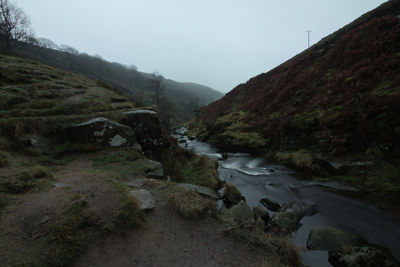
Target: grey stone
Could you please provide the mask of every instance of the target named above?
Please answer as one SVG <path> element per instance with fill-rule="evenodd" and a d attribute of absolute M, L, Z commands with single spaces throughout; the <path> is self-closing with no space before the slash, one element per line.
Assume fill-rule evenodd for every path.
<path fill-rule="evenodd" d="M 139 110 L 134 110 L 122 113 L 125 115 L 140 114 L 148 114 L 157 115 L 157 112 L 153 111 L 154 110 L 142 109 L 137 109 Z"/>
<path fill-rule="evenodd" d="M 150 192 L 144 189 L 139 189 L 137 190 L 132 190 L 130 193 L 139 201 L 141 210 L 145 210 L 154 209 L 155 207 L 155 203 L 156 203 L 153 197 Z"/>
<path fill-rule="evenodd" d="M 348 233 L 337 229 L 331 228 L 325 228 L 321 229 L 313 229 L 310 233 L 308 237 L 307 244 L 307 248 L 313 250 L 324 250 L 329 251 L 342 252 L 347 250 L 352 247 L 368 245 L 368 242 L 364 240 L 361 236 L 354 234 Z"/>
<path fill-rule="evenodd" d="M 298 229 L 300 220 L 305 216 L 311 216 L 315 214 L 316 210 L 313 205 L 302 202 L 297 202 L 293 201 L 293 202 L 283 204 L 279 210 L 279 211 L 275 213 L 272 217 L 271 222 L 272 226 L 277 227 L 285 232 L 292 232 L 297 229 Z"/>
<path fill-rule="evenodd" d="M 199 194 L 210 197 L 215 199 L 219 198 L 218 197 L 214 190 L 210 188 L 202 186 L 192 184 L 184 183 L 178 183 L 178 185 L 186 189 L 194 191 L 198 193 Z"/>
<path fill-rule="evenodd" d="M 114 147 L 117 147 L 121 146 L 126 143 L 127 140 L 119 135 L 114 136 L 110 141 L 109 144 Z"/>

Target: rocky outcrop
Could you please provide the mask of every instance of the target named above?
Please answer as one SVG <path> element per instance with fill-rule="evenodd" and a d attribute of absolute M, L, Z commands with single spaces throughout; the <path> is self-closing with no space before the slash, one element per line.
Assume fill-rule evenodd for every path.
<path fill-rule="evenodd" d="M 136 143 L 135 134 L 131 127 L 115 122 L 105 118 L 99 117 L 90 120 L 79 124 L 74 125 L 66 129 L 68 139 L 78 142 L 85 143 L 94 143 L 112 146 L 124 146 L 133 145 Z"/>
<path fill-rule="evenodd" d="M 337 229 L 329 228 L 325 228 L 323 229 L 313 229 L 310 233 L 308 237 L 307 244 L 307 248 L 313 250 L 322 250 L 339 252 L 343 252 L 349 249 L 349 248 L 363 246 L 368 245 L 368 242 L 364 240 L 361 236 L 354 234 L 348 233 Z"/>
<path fill-rule="evenodd" d="M 292 232 L 298 229 L 300 220 L 305 216 L 310 216 L 315 215 L 317 211 L 316 211 L 315 207 L 309 204 L 302 202 L 297 202 L 293 201 L 293 202 L 283 204 L 279 210 L 279 211 L 275 213 L 272 217 L 271 222 L 271 226 L 275 228 L 281 232 Z"/>
<path fill-rule="evenodd" d="M 140 204 L 140 209 L 143 210 L 149 210 L 155 208 L 155 203 L 156 203 L 153 197 L 150 192 L 144 189 L 140 189 L 136 190 L 132 190 L 130 193 L 137 199 Z"/>
<path fill-rule="evenodd" d="M 396 267 L 400 267 L 400 263 L 395 259 L 387 248 L 380 247 L 376 246 L 369 246 L 367 247 L 354 247 L 349 251 L 345 253 L 341 252 L 329 252 L 329 262 L 334 266 L 346 267 L 361 266 L 372 267 L 377 266 Z"/>
<path fill-rule="evenodd" d="M 139 164 L 143 169 L 148 177 L 159 179 L 162 179 L 164 176 L 164 170 L 160 162 L 155 161 L 147 159 L 141 159 L 137 161 L 136 160 L 136 164 Z"/>
<path fill-rule="evenodd" d="M 216 199 L 218 198 L 217 194 L 215 193 L 213 189 L 206 187 L 192 184 L 182 183 L 178 183 L 178 185 L 186 189 L 197 192 L 198 194 Z"/>
<path fill-rule="evenodd" d="M 155 111 L 146 109 L 138 109 L 122 113 L 124 116 L 122 122 L 133 129 L 137 140 L 143 148 L 145 150 L 157 147 L 162 147 L 166 145 L 167 141 L 162 138 L 161 133 L 161 128 L 158 114 Z"/>
<path fill-rule="evenodd" d="M 322 250 L 329 251 L 329 262 L 334 266 L 342 267 L 359 266 L 394 266 L 399 267 L 400 263 L 396 260 L 387 248 L 368 243 L 365 239 L 358 235 L 331 228 L 326 228 L 324 229 L 313 229 L 310 233 L 307 242 L 307 248 L 313 250 Z"/>

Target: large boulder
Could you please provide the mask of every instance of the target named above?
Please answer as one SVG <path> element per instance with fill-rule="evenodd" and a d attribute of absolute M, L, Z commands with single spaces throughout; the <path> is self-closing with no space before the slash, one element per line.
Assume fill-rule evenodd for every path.
<path fill-rule="evenodd" d="M 236 205 L 229 209 L 225 210 L 222 217 L 222 221 L 225 225 L 234 226 L 242 225 L 247 226 L 252 226 L 254 223 L 254 217 L 252 212 L 248 205 L 247 205 L 245 201 L 242 200 Z"/>
<path fill-rule="evenodd" d="M 325 228 L 321 229 L 313 229 L 310 233 L 308 237 L 307 244 L 307 248 L 313 250 L 321 250 L 337 252 L 343 252 L 347 251 L 353 247 L 358 247 L 368 245 L 368 242 L 360 236 L 355 234 L 345 232 L 337 229 L 331 228 Z"/>
<path fill-rule="evenodd" d="M 300 221 L 304 216 L 312 216 L 316 214 L 317 212 L 315 206 L 304 202 L 294 201 L 288 203 L 284 203 L 281 207 L 280 211 L 284 211 L 293 213 L 294 217 L 295 215 L 296 220 Z"/>
<path fill-rule="evenodd" d="M 105 118 L 99 117 L 90 120 L 82 123 L 73 125 L 66 129 L 68 139 L 79 142 L 84 143 L 94 143 L 107 145 L 112 146 L 125 146 L 132 145 L 136 143 L 135 134 L 131 127 L 115 122 Z"/>
<path fill-rule="evenodd" d="M 274 211 L 278 211 L 281 207 L 278 203 L 273 201 L 268 198 L 264 198 L 259 201 L 259 202 L 269 210 Z"/>
<path fill-rule="evenodd" d="M 136 164 L 140 165 L 143 169 L 148 177 L 159 179 L 162 179 L 164 176 L 164 171 L 162 166 L 160 162 L 147 159 L 140 159 L 136 161 Z"/>
<path fill-rule="evenodd" d="M 316 210 L 314 206 L 303 202 L 298 202 L 294 201 L 289 203 L 284 203 L 278 211 L 272 216 L 271 223 L 272 226 L 281 232 L 292 232 L 296 230 L 300 225 L 300 220 L 305 216 L 312 216 L 316 214 Z"/>
<path fill-rule="evenodd" d="M 155 208 L 155 201 L 153 197 L 150 192 L 144 189 L 139 189 L 137 190 L 132 190 L 131 193 L 138 201 L 140 206 L 139 206 L 141 210 L 147 210 Z"/>
<path fill-rule="evenodd" d="M 144 150 L 149 149 L 156 147 L 162 147 L 166 144 L 166 140 L 161 136 L 161 127 L 159 117 L 156 111 L 145 109 L 138 109 L 122 113 L 124 116 L 122 122 L 130 127 L 134 130 L 136 138 Z"/>
<path fill-rule="evenodd" d="M 380 247 L 376 246 L 369 246 L 365 247 L 354 247 L 350 250 L 346 252 L 337 252 L 333 251 L 329 252 L 329 262 L 334 266 L 346 267 L 359 266 L 372 267 L 379 266 L 396 267 L 400 267 L 400 263 L 396 260 L 387 248 Z"/>
<path fill-rule="evenodd" d="M 198 194 L 212 198 L 217 199 L 218 197 L 214 190 L 210 188 L 202 186 L 192 184 L 184 183 L 178 183 L 178 185 L 186 189 L 197 192 Z"/>

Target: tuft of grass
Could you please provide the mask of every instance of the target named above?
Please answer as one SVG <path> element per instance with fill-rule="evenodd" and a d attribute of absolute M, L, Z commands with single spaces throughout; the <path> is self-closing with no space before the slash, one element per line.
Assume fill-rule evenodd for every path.
<path fill-rule="evenodd" d="M 162 181 L 156 180 L 152 180 L 147 184 L 157 186 L 166 196 L 168 201 L 171 208 L 176 211 L 179 215 L 185 219 L 195 220 L 202 219 L 208 216 L 216 216 L 216 205 L 215 201 L 201 196 L 195 192 L 181 187 L 176 184 L 172 182 Z"/>
<path fill-rule="evenodd" d="M 118 214 L 114 217 L 112 225 L 106 225 L 103 230 L 114 232 L 117 231 L 121 232 L 127 230 L 134 228 L 141 224 L 144 220 L 144 214 L 142 210 L 140 210 L 139 205 L 137 201 L 130 193 L 127 187 L 120 182 L 114 177 L 110 175 L 107 180 L 112 187 L 114 191 L 118 193 L 119 197 L 119 210 Z"/>
<path fill-rule="evenodd" d="M 246 241 L 271 252 L 271 257 L 265 260 L 261 266 L 303 266 L 301 262 L 300 250 L 289 237 L 284 238 L 272 235 L 268 233 L 256 229 L 242 228 L 234 229 L 232 233 L 235 237 Z"/>
<path fill-rule="evenodd" d="M 188 183 L 204 186 L 214 189 L 218 188 L 218 179 L 217 166 L 217 162 L 205 156 L 195 156 L 191 159 L 190 159 L 183 163 L 182 171 L 184 176 L 183 182 Z"/>
<path fill-rule="evenodd" d="M 58 266 L 68 266 L 72 265 L 85 249 L 85 244 L 89 238 L 90 235 L 88 231 L 90 225 L 84 213 L 84 203 L 79 200 L 79 195 L 75 195 L 67 205 L 63 209 L 57 218 L 58 220 L 50 231 L 51 231 L 51 236 L 49 239 L 50 251 L 39 265 Z"/>
<path fill-rule="evenodd" d="M 4 151 L 0 151 L 0 168 L 3 167 L 7 166 L 9 163 L 9 159 L 8 161 L 9 155 L 8 153 Z"/>
<path fill-rule="evenodd" d="M 16 194 L 25 192 L 30 189 L 34 187 L 39 183 L 40 183 L 39 179 L 48 179 L 52 177 L 50 171 L 46 168 L 42 166 L 36 165 L 37 166 L 28 167 L 24 168 L 16 173 L 14 173 L 8 176 L 0 176 L 0 191 L 6 193 Z"/>
<path fill-rule="evenodd" d="M 226 204 L 228 208 L 239 203 L 243 198 L 239 190 L 233 185 L 229 184 L 225 184 L 224 187 L 224 196 L 223 194 L 224 203 Z"/>

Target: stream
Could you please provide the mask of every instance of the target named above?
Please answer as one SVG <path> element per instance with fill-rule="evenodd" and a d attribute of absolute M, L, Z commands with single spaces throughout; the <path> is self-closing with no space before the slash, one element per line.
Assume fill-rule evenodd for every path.
<path fill-rule="evenodd" d="M 350 194 L 357 189 L 334 182 L 328 183 L 318 183 L 296 179 L 296 172 L 279 165 L 271 164 L 263 159 L 243 153 L 229 153 L 227 159 L 219 162 L 218 170 L 220 179 L 236 186 L 245 198 L 249 207 L 260 206 L 259 200 L 266 197 L 280 204 L 292 201 L 300 201 L 316 205 L 318 212 L 315 216 L 305 217 L 301 220 L 301 227 L 292 234 L 293 241 L 301 248 L 301 256 L 305 265 L 316 266 L 331 266 L 328 261 L 328 251 L 311 251 L 306 249 L 306 242 L 310 231 L 315 228 L 335 228 L 345 231 L 359 234 L 371 243 L 382 245 L 388 248 L 396 258 L 400 260 L 400 216 L 390 214 L 382 208 L 373 205 L 347 196 L 346 192 Z M 185 128 L 176 134 L 172 136 L 180 141 L 179 145 L 186 149 L 193 149 L 196 154 L 205 155 L 218 160 L 223 157 L 218 150 L 207 144 L 196 140 L 189 140 L 185 134 Z M 363 192 L 357 192 L 358 195 Z"/>

